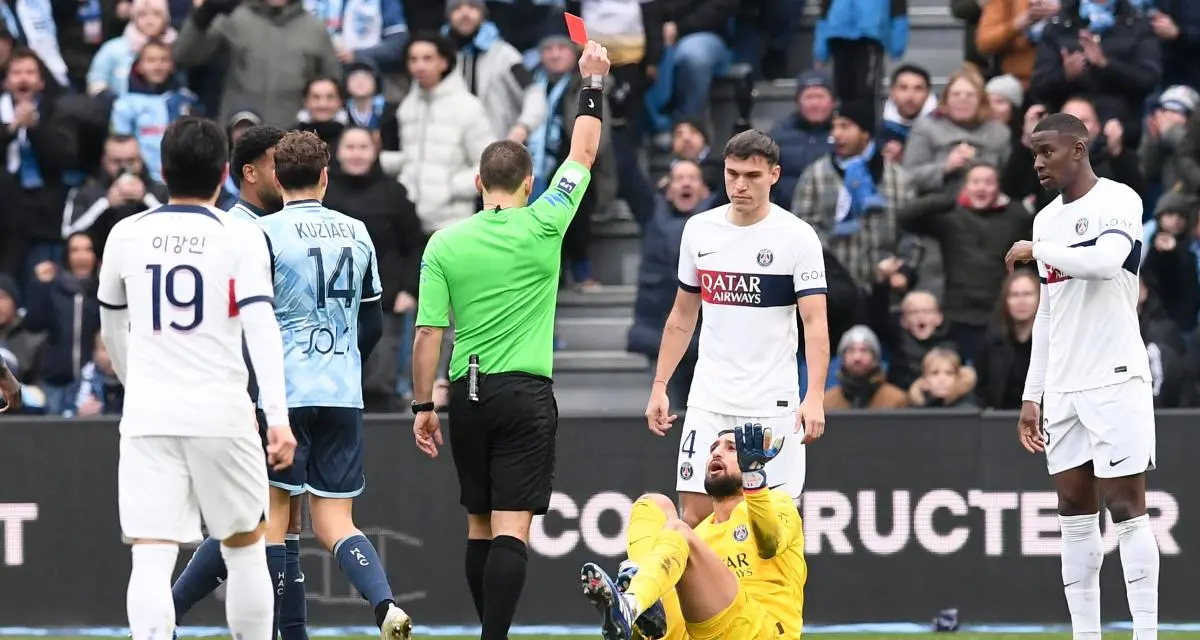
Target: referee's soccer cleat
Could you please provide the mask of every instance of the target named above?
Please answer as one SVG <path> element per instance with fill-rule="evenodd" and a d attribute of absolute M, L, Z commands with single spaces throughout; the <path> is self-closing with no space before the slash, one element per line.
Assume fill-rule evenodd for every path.
<path fill-rule="evenodd" d="M 585 598 L 602 614 L 602 635 L 605 640 L 631 640 L 633 631 L 633 621 L 635 617 L 632 606 L 628 598 L 618 590 L 613 581 L 602 568 L 593 563 L 586 563 L 581 570 L 581 581 Z"/>
<path fill-rule="evenodd" d="M 394 604 L 390 604 L 389 609 L 380 628 L 381 630 L 381 640 L 410 640 L 412 636 L 413 624 L 411 617 L 403 610 Z"/>
<path fill-rule="evenodd" d="M 644 612 L 640 613 L 635 621 L 635 625 L 642 637 L 648 640 L 655 640 L 666 636 L 667 626 L 665 609 L 660 599 Z M 638 571 L 639 566 L 630 559 L 626 559 L 619 564 L 617 577 L 614 582 L 618 590 L 622 594 L 626 592 L 633 577 Z"/>

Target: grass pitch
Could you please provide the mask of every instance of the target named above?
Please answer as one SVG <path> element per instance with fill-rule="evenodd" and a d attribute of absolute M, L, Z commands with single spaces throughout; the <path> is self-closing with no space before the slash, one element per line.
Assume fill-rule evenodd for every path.
<path fill-rule="evenodd" d="M 804 639 L 831 640 L 1070 640 L 1070 633 L 988 633 L 984 634 L 964 633 L 894 634 L 861 634 L 839 633 L 827 634 L 804 634 Z M 514 639 L 529 640 L 600 639 L 600 633 L 593 636 L 583 635 L 515 635 Z M 96 640 L 96 636 L 33 636 L 5 635 L 3 640 Z M 1160 632 L 1158 636 L 1159 640 L 1200 640 L 1200 633 L 1180 633 Z M 445 640 L 478 640 L 478 636 L 458 635 L 426 635 L 425 638 L 437 638 Z M 1104 640 L 1129 640 L 1131 632 L 1104 632 Z M 363 640 L 372 636 L 357 635 L 340 638 L 322 638 L 322 640 Z"/>

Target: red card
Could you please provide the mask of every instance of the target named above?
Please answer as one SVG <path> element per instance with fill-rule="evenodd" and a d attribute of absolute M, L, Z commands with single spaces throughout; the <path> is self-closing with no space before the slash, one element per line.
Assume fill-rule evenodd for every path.
<path fill-rule="evenodd" d="M 570 13 L 564 13 L 564 16 L 570 39 L 576 44 L 582 47 L 587 45 L 588 38 L 584 22 L 580 17 Z"/>

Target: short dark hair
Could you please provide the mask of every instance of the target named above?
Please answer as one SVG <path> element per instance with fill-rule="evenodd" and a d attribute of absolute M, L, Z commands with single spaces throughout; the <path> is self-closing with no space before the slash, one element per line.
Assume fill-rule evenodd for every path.
<path fill-rule="evenodd" d="M 453 43 L 447 38 L 436 32 L 426 31 L 419 31 L 411 36 L 404 49 L 403 59 L 406 65 L 413 45 L 419 43 L 426 43 L 433 44 L 440 57 L 447 61 L 447 68 L 442 77 L 444 80 L 455 69 L 457 60 L 457 51 Z"/>
<path fill-rule="evenodd" d="M 922 67 L 911 63 L 906 63 L 898 66 L 894 69 L 891 75 L 889 84 L 895 84 L 900 75 L 907 74 L 915 75 L 922 78 L 927 87 L 932 87 L 931 77 L 928 71 Z"/>
<path fill-rule="evenodd" d="M 11 52 L 9 59 L 9 64 L 19 60 L 31 60 L 36 63 L 40 72 L 43 67 L 42 61 L 35 51 L 28 47 L 23 45 L 15 47 Z"/>
<path fill-rule="evenodd" d="M 778 165 L 780 158 L 780 150 L 778 145 L 770 136 L 756 129 L 750 129 L 732 136 L 724 147 L 723 157 L 744 160 L 754 157 L 763 157 L 771 166 Z"/>
<path fill-rule="evenodd" d="M 307 131 L 292 131 L 283 135 L 275 147 L 275 171 L 278 182 L 283 189 L 295 190 L 313 187 L 319 184 L 323 170 L 328 166 L 330 159 L 329 146 L 314 133 Z"/>
<path fill-rule="evenodd" d="M 137 138 L 135 136 L 128 134 L 110 134 L 106 139 L 106 143 L 125 144 L 131 142 L 137 142 Z"/>
<path fill-rule="evenodd" d="M 484 190 L 514 193 L 533 172 L 532 159 L 524 145 L 506 140 L 502 140 L 488 144 L 481 156 L 479 174 Z"/>
<path fill-rule="evenodd" d="M 1051 114 L 1042 119 L 1034 128 L 1033 133 L 1048 131 L 1073 137 L 1085 143 L 1089 140 L 1090 136 L 1086 127 L 1080 119 L 1072 115 L 1060 112 Z"/>
<path fill-rule="evenodd" d="M 336 79 L 330 76 L 319 76 L 312 79 L 306 83 L 302 95 L 303 98 L 307 98 L 308 94 L 316 84 L 328 82 L 333 85 L 337 94 L 339 99 L 343 99 L 344 95 L 343 85 Z"/>
<path fill-rule="evenodd" d="M 185 116 L 171 123 L 164 133 L 161 145 L 162 175 L 172 197 L 209 198 L 216 194 L 222 183 L 228 160 L 228 145 L 227 136 L 220 126 L 209 120 L 192 116 Z"/>
<path fill-rule="evenodd" d="M 284 131 L 271 125 L 256 125 L 245 131 L 234 144 L 230 164 L 230 174 L 236 186 L 241 187 L 244 167 L 253 164 L 263 157 L 269 150 L 277 145 L 284 136 Z"/>

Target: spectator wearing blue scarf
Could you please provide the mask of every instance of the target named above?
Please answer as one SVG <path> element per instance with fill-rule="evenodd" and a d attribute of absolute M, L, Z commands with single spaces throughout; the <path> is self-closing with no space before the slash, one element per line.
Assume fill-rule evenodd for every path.
<path fill-rule="evenodd" d="M 860 288 L 866 289 L 874 282 L 877 263 L 892 253 L 897 240 L 897 212 L 905 207 L 914 194 L 909 179 L 898 163 L 886 159 L 873 140 L 875 104 L 868 102 L 848 102 L 838 106 L 833 115 L 832 135 L 834 143 L 833 152 L 811 164 L 801 177 L 792 200 L 792 212 L 814 226 L 825 245 L 846 268 Z"/>
<path fill-rule="evenodd" d="M 378 68 L 368 61 L 357 61 L 348 66 L 346 72 L 346 98 L 344 108 L 350 123 L 371 132 L 382 149 L 386 151 L 399 151 L 399 133 L 396 115 L 398 104 L 386 101 L 382 91 L 383 81 Z"/>

